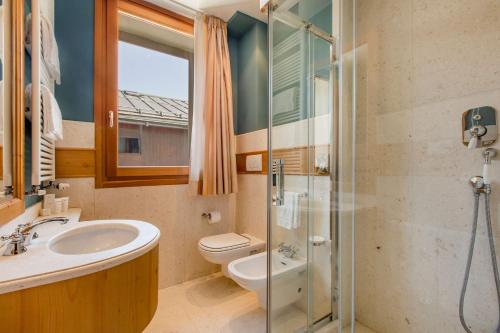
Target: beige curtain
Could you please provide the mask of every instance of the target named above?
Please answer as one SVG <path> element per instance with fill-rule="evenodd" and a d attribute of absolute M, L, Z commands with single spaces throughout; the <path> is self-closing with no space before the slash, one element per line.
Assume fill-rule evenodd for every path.
<path fill-rule="evenodd" d="M 204 118 L 205 136 L 201 186 L 201 195 L 218 195 L 234 193 L 237 191 L 237 184 L 235 142 L 233 123 L 232 89 L 230 63 L 227 39 L 227 24 L 216 17 L 206 16 L 204 20 L 206 60 L 204 110 Z"/>

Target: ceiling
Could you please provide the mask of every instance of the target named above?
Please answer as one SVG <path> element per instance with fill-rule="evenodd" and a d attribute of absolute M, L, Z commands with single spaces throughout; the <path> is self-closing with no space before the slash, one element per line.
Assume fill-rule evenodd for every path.
<path fill-rule="evenodd" d="M 259 0 L 174 0 L 187 6 L 211 15 L 217 16 L 227 22 L 235 13 L 237 10 L 266 23 L 267 19 L 266 15 L 260 12 L 259 4 Z M 183 11 L 181 7 L 168 0 L 146 0 L 150 2 L 166 8 Z M 189 14 L 187 11 L 185 14 Z"/>
<path fill-rule="evenodd" d="M 156 43 L 170 45 L 180 49 L 192 52 L 194 48 L 194 42 L 192 37 L 174 31 L 155 24 L 151 24 L 146 21 L 140 20 L 132 16 L 120 13 L 119 18 L 119 28 L 120 32 L 124 32 L 145 38 Z"/>

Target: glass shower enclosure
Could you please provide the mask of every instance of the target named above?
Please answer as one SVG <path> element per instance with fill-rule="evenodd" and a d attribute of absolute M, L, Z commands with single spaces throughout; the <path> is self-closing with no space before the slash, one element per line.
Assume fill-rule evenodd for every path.
<path fill-rule="evenodd" d="M 268 291 L 267 296 L 268 332 L 312 332 L 322 328 L 334 333 L 346 328 L 354 332 L 353 317 L 354 273 L 353 268 L 354 208 L 354 142 L 353 63 L 355 55 L 347 50 L 353 39 L 352 1 L 314 0 L 283 0 L 271 2 L 268 8 L 269 21 L 268 32 L 269 58 L 269 119 L 268 244 Z"/>

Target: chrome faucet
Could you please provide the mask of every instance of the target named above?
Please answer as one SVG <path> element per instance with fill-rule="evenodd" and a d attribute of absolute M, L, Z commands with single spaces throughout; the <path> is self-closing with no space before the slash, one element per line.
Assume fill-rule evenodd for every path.
<path fill-rule="evenodd" d="M 278 253 L 282 253 L 285 258 L 294 259 L 299 251 L 299 249 L 298 248 L 292 245 L 287 245 L 283 242 L 278 245 Z"/>
<path fill-rule="evenodd" d="M 24 243 L 26 235 L 22 234 L 18 226 L 13 233 L 9 235 L 1 236 L 0 239 L 4 243 L 0 247 L 6 247 L 3 253 L 3 256 L 8 256 L 20 254 L 26 252 L 27 250 Z"/>
<path fill-rule="evenodd" d="M 19 224 L 13 233 L 9 235 L 1 236 L 0 240 L 4 242 L 0 247 L 0 248 L 6 246 L 3 256 L 8 256 L 20 254 L 26 252 L 27 250 L 26 246 L 30 244 L 32 239 L 35 239 L 39 237 L 38 233 L 33 231 L 39 226 L 51 222 L 60 222 L 61 224 L 65 224 L 70 220 L 65 217 L 53 217 L 32 222 L 25 224 Z"/>

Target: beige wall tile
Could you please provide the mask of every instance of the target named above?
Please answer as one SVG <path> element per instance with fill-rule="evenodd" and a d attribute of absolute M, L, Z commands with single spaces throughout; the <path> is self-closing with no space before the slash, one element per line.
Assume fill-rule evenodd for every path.
<path fill-rule="evenodd" d="M 266 241 L 267 237 L 267 176 L 263 175 L 246 175 L 240 174 L 238 177 L 238 184 L 239 190 L 237 195 L 236 204 L 237 209 L 236 214 L 236 230 L 241 233 L 247 233 Z"/>
<path fill-rule="evenodd" d="M 266 128 L 261 130 L 252 132 L 244 134 L 238 135 L 236 137 L 236 152 L 237 154 L 256 151 L 260 151 L 267 150 L 267 139 L 268 132 Z"/>
<path fill-rule="evenodd" d="M 96 190 L 95 215 L 97 219 L 116 218 L 140 219 L 155 225 L 160 229 L 162 235 L 160 241 L 160 288 L 176 284 L 201 276 L 215 272 L 220 268 L 205 261 L 198 252 L 197 243 L 202 237 L 210 235 L 235 231 L 235 213 L 234 209 L 235 201 L 234 195 L 219 197 L 203 197 L 191 195 L 187 185 L 180 185 L 176 186 L 159 186 Z M 222 215 L 222 222 L 210 225 L 201 216 L 203 212 L 219 210 Z"/>
<path fill-rule="evenodd" d="M 63 140 L 57 141 L 56 143 L 56 147 L 65 148 L 95 148 L 95 128 L 93 122 L 85 122 L 77 121 L 63 120 Z"/>
<path fill-rule="evenodd" d="M 54 193 L 58 197 L 69 197 L 69 208 L 81 208 L 82 210 L 81 220 L 93 220 L 95 215 L 94 208 L 95 201 L 94 194 L 95 182 L 94 178 L 72 178 L 70 179 L 62 178 L 56 180 L 60 183 L 68 183 L 70 187 L 64 190 L 59 190 L 51 189 L 47 191 L 50 193 Z"/>
<path fill-rule="evenodd" d="M 358 136 L 356 163 L 358 192 L 376 196 L 376 207 L 358 212 L 356 231 L 356 311 L 359 321 L 379 332 L 389 333 L 410 332 L 462 332 L 458 316 L 458 304 L 469 243 L 472 219 L 473 197 L 467 179 L 482 172 L 481 150 L 469 151 L 461 142 L 461 114 L 472 107 L 490 105 L 499 110 L 500 64 L 496 56 L 500 50 L 500 6 L 497 1 L 487 0 L 472 1 L 392 0 L 377 1 L 359 0 L 357 14 L 359 44 L 368 54 L 357 59 L 364 62 L 358 69 L 358 86 L 363 87 L 358 92 Z M 475 332 L 489 332 L 495 327 L 497 318 L 495 294 L 483 212 L 481 207 L 477 245 L 466 303 L 466 316 Z M 500 242 L 498 204 L 493 212 L 497 243 Z M 500 163 L 494 162 L 492 173 L 494 184 L 500 184 Z M 494 192 L 491 202 L 498 202 L 498 195 Z"/>

